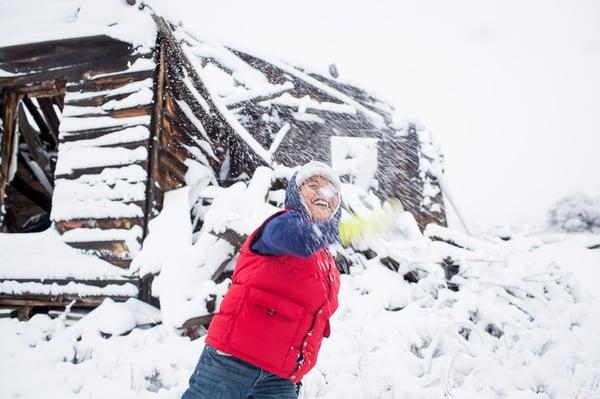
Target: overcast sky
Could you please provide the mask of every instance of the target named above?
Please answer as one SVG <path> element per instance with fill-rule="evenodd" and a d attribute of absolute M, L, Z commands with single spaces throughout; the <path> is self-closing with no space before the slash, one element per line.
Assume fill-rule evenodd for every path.
<path fill-rule="evenodd" d="M 564 195 L 578 191 L 600 196 L 600 1 L 565 0 L 437 1 L 359 1 L 351 0 L 286 2 L 282 1 L 220 1 L 210 3 L 184 0 L 179 3 L 184 24 L 191 30 L 229 44 L 316 69 L 323 69 L 335 62 L 342 78 L 372 91 L 395 106 L 401 115 L 417 117 L 430 129 L 445 154 L 446 173 L 452 190 L 463 213 L 474 225 L 487 226 L 499 223 L 541 223 L 550 205 Z"/>

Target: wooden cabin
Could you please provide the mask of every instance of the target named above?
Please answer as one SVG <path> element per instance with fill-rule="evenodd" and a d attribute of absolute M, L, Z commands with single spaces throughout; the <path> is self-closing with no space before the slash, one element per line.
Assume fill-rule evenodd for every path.
<path fill-rule="evenodd" d="M 116 28 L 136 28 L 142 24 L 148 32 L 145 45 L 113 31 L 114 25 L 78 31 L 49 39 L 0 47 L 0 229 L 3 233 L 20 234 L 56 229 L 66 244 L 126 270 L 146 237 L 148 221 L 160 212 L 164 193 L 184 185 L 190 161 L 209 167 L 222 187 L 249 178 L 259 165 L 284 165 L 292 167 L 314 159 L 330 162 L 339 140 L 372 140 L 377 161 L 375 192 L 382 197 L 397 196 L 422 228 L 428 223 L 446 224 L 443 200 L 436 178 L 429 168 L 436 156 L 423 149 L 430 144 L 414 123 L 398 127 L 393 120 L 394 109 L 363 90 L 338 80 L 335 68 L 326 76 L 197 38 L 159 16 L 142 4 L 131 7 L 123 1 L 117 12 L 129 14 Z M 107 296 L 121 300 L 134 295 L 148 300 L 148 283 L 131 274 L 120 278 L 101 276 L 81 278 L 65 275 L 52 279 L 14 277 L 0 265 L 0 283 L 54 285 L 55 289 L 37 291 L 0 289 L 0 304 L 63 305 L 75 299 L 79 304 L 93 306 Z M 123 290 L 96 291 L 90 295 L 60 288 L 74 282 L 89 287 L 130 287 Z"/>

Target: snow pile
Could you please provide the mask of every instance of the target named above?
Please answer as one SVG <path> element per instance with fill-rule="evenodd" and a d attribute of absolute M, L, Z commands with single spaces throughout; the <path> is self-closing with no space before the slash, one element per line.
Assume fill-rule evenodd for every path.
<path fill-rule="evenodd" d="M 399 274 L 381 267 L 381 257 L 362 259 L 363 268 L 351 268 L 352 275 L 343 277 L 340 307 L 332 322 L 333 339 L 325 342 L 315 371 L 307 375 L 305 397 L 384 398 L 435 398 L 446 397 L 475 398 L 510 398 L 541 397 L 560 398 L 581 397 L 600 392 L 598 381 L 600 374 L 600 302 L 592 282 L 600 278 L 600 253 L 571 242 L 545 245 L 528 238 L 517 238 L 514 243 L 494 243 L 473 239 L 473 250 L 463 249 L 438 241 L 429 241 L 427 247 L 397 248 L 392 256 L 399 261 L 400 270 L 415 269 L 422 278 L 415 284 L 408 283 Z M 458 291 L 448 289 L 444 271 L 438 264 L 449 256 L 460 265 L 460 272 L 449 281 L 458 286 Z"/>
<path fill-rule="evenodd" d="M 39 279 L 59 279 L 63 278 L 88 279 L 118 279 L 128 272 L 94 256 L 84 254 L 80 251 L 66 244 L 55 229 L 51 227 L 45 231 L 37 233 L 24 233 L 20 234 L 0 233 L 0 278 Z"/>
<path fill-rule="evenodd" d="M 240 182 L 226 188 L 207 184 L 213 181 L 207 173 L 203 173 L 200 165 L 196 165 L 185 178 L 197 184 L 166 192 L 162 212 L 149 222 L 149 235 L 145 240 L 141 251 L 132 262 L 131 269 L 143 276 L 149 274 L 158 274 L 152 285 L 152 295 L 160 299 L 164 323 L 172 327 L 179 328 L 189 319 L 209 314 L 206 303 L 212 299 L 219 301 L 228 289 L 228 278 L 217 285 L 213 280 L 213 276 L 228 265 L 231 270 L 234 263 L 234 246 L 220 235 L 231 230 L 243 237 L 249 234 L 260 222 L 278 209 L 265 203 L 274 170 L 263 167 L 258 168 L 248 184 Z M 202 229 L 193 237 L 190 210 L 194 203 L 193 214 L 202 219 Z M 202 209 L 203 199 L 209 199 L 212 203 L 208 210 Z"/>
<path fill-rule="evenodd" d="M 556 203 L 549 212 L 548 225 L 553 229 L 566 232 L 591 232 L 600 233 L 600 198 L 594 198 L 584 194 L 574 194 L 564 198 Z"/>
<path fill-rule="evenodd" d="M 149 233 L 140 252 L 131 265 L 132 270 L 142 276 L 149 274 L 159 274 L 152 282 L 152 295 L 160 299 L 164 323 L 171 327 L 181 327 L 185 321 L 192 317 L 209 314 L 205 304 L 210 295 L 223 295 L 227 288 L 226 284 L 215 284 L 210 278 L 210 261 L 215 258 L 220 259 L 232 252 L 230 247 L 214 245 L 217 240 L 216 237 L 209 243 L 213 245 L 210 252 L 206 251 L 201 245 L 192 245 L 192 232 L 189 211 L 189 187 L 166 192 L 162 212 L 149 222 Z"/>

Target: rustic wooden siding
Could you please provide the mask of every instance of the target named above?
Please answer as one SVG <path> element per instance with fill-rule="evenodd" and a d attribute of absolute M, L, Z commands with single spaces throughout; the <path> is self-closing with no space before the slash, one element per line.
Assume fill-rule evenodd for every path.
<path fill-rule="evenodd" d="M 143 238 L 145 225 L 149 143 L 156 74 L 156 64 L 153 54 L 130 55 L 129 68 L 122 69 L 118 63 L 112 71 L 104 68 L 101 73 L 90 72 L 80 80 L 67 83 L 66 87 L 64 112 L 59 131 L 59 145 L 52 219 L 60 233 L 70 232 L 69 237 L 77 237 L 79 231 L 84 238 L 66 242 L 75 247 L 100 257 L 118 266 L 127 267 L 131 261 L 133 252 L 138 248 L 130 248 L 131 243 L 118 238 L 132 232 L 123 231 L 134 229 L 138 247 Z M 107 239 L 105 231 L 112 228 L 115 239 Z"/>

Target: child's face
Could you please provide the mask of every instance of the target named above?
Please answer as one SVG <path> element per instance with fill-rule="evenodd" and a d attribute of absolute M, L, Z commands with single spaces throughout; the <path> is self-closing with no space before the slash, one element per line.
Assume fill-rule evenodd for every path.
<path fill-rule="evenodd" d="M 306 180 L 300 187 L 300 193 L 310 213 L 314 219 L 320 222 L 327 221 L 331 215 L 337 208 L 339 201 L 339 195 L 338 191 L 330 182 L 327 178 L 320 176 L 313 176 Z"/>

